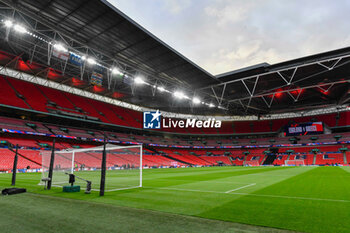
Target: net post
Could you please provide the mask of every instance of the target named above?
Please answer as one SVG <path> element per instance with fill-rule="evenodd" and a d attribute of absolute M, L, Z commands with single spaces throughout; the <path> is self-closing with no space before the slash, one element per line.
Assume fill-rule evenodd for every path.
<path fill-rule="evenodd" d="M 16 146 L 16 150 L 14 160 L 13 166 L 12 179 L 11 185 L 14 186 L 16 182 L 17 165 L 18 159 L 18 143 Z"/>
<path fill-rule="evenodd" d="M 51 189 L 52 181 L 53 174 L 53 170 L 55 155 L 55 139 L 53 139 L 53 143 L 52 148 L 50 161 L 49 172 L 48 177 L 49 179 L 47 185 L 47 190 L 50 190 Z"/>
<path fill-rule="evenodd" d="M 141 144 L 140 149 L 140 185 L 138 186 L 142 187 L 142 180 L 143 166 L 142 162 L 143 152 L 143 144 Z"/>
<path fill-rule="evenodd" d="M 73 150 L 72 155 L 72 161 L 71 174 L 75 173 L 74 172 L 74 163 L 75 153 Z"/>
<path fill-rule="evenodd" d="M 104 143 L 102 156 L 101 173 L 100 191 L 100 196 L 104 196 L 105 188 L 105 184 L 106 168 L 106 137 L 104 137 Z"/>

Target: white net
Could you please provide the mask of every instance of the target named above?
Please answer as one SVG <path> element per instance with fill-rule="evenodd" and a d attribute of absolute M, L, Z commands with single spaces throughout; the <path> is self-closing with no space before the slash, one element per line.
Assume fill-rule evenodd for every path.
<path fill-rule="evenodd" d="M 252 160 L 250 161 L 246 161 L 244 162 L 244 166 L 260 166 L 259 161 L 257 160 Z"/>
<path fill-rule="evenodd" d="M 98 191 L 100 187 L 102 158 L 103 152 L 103 146 L 97 147 L 82 149 L 77 149 L 62 151 L 56 151 L 53 168 L 52 186 L 62 186 L 69 185 L 69 173 L 75 174 L 76 178 L 76 184 L 84 188 L 87 180 L 92 182 L 92 190 Z M 106 147 L 106 172 L 105 191 L 112 191 L 140 187 L 142 187 L 142 145 L 124 146 L 119 146 L 108 144 Z M 42 154 L 42 178 L 48 177 L 48 172 L 50 164 L 51 152 L 45 150 Z"/>
<path fill-rule="evenodd" d="M 305 165 L 304 160 L 300 159 L 298 160 L 285 160 L 285 165 L 288 166 L 303 166 Z"/>

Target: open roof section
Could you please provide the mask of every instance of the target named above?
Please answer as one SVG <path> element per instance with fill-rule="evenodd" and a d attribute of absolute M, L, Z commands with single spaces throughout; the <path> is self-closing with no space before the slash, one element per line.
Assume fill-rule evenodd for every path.
<path fill-rule="evenodd" d="M 339 49 L 311 55 L 286 61 L 273 64 L 266 63 L 262 63 L 243 68 L 231 71 L 216 75 L 216 78 L 220 80 L 222 83 L 231 81 L 232 80 L 244 78 L 249 76 L 262 74 L 267 72 L 271 72 L 283 69 L 292 68 L 298 66 L 312 63 L 322 61 L 329 60 L 343 56 L 350 55 L 350 47 L 347 47 Z"/>
<path fill-rule="evenodd" d="M 271 65 L 267 63 L 263 63 L 233 71 L 217 75 L 221 83 L 205 87 L 200 90 L 213 93 L 219 100 L 223 99 L 232 104 L 241 105 L 245 112 L 262 115 L 289 112 L 302 111 L 333 106 L 339 106 L 350 103 L 350 47 L 343 48 L 282 62 Z"/>

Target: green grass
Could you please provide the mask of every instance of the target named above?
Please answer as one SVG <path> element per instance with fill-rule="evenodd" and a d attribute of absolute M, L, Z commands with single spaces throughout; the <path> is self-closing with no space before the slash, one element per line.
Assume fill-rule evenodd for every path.
<path fill-rule="evenodd" d="M 18 195 L 0 197 L 0 229 L 4 232 L 94 232 L 98 231 L 107 232 L 221 232 L 238 232 L 242 231 L 259 232 L 273 232 L 272 228 L 309 232 L 350 232 L 350 167 L 289 167 L 285 168 L 263 167 L 252 168 L 236 167 L 216 167 L 214 168 L 196 168 L 144 170 L 143 188 L 106 192 L 105 197 L 99 197 L 97 192 L 87 195 L 83 193 L 63 193 L 61 189 L 56 187 L 49 191 L 38 185 L 41 174 L 18 174 L 17 187 L 26 187 L 30 193 Z M 110 187 L 118 187 L 117 183 L 122 176 L 125 183 L 125 176 L 118 171 L 108 171 L 106 180 Z M 0 188 L 9 187 L 11 174 L 0 174 Z M 99 176 L 98 172 L 82 172 L 78 174 L 86 178 L 91 178 L 97 181 Z M 267 227 L 271 228 L 256 228 L 245 224 Z M 15 226 L 12 231 L 8 226 Z M 133 183 L 135 177 L 130 176 Z"/>

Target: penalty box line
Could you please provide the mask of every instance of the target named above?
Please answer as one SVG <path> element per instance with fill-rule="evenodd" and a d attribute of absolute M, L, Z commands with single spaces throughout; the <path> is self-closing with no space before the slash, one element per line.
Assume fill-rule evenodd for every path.
<path fill-rule="evenodd" d="M 169 190 L 182 191 L 193 192 L 212 193 L 220 194 L 233 195 L 249 196 L 264 197 L 279 198 L 288 199 L 295 199 L 304 200 L 319 201 L 338 202 L 346 203 L 350 203 L 350 200 L 335 199 L 315 198 L 304 197 L 290 196 L 273 195 L 265 194 L 242 193 L 233 192 L 229 193 L 225 192 L 221 192 L 205 190 L 187 189 L 175 188 L 157 187 L 159 188 L 153 187 L 144 187 L 142 188 L 154 189 Z"/>
<path fill-rule="evenodd" d="M 252 184 L 247 185 L 233 189 L 225 192 L 225 193 L 229 193 L 239 190 L 252 186 L 256 185 L 256 183 L 252 183 Z"/>

